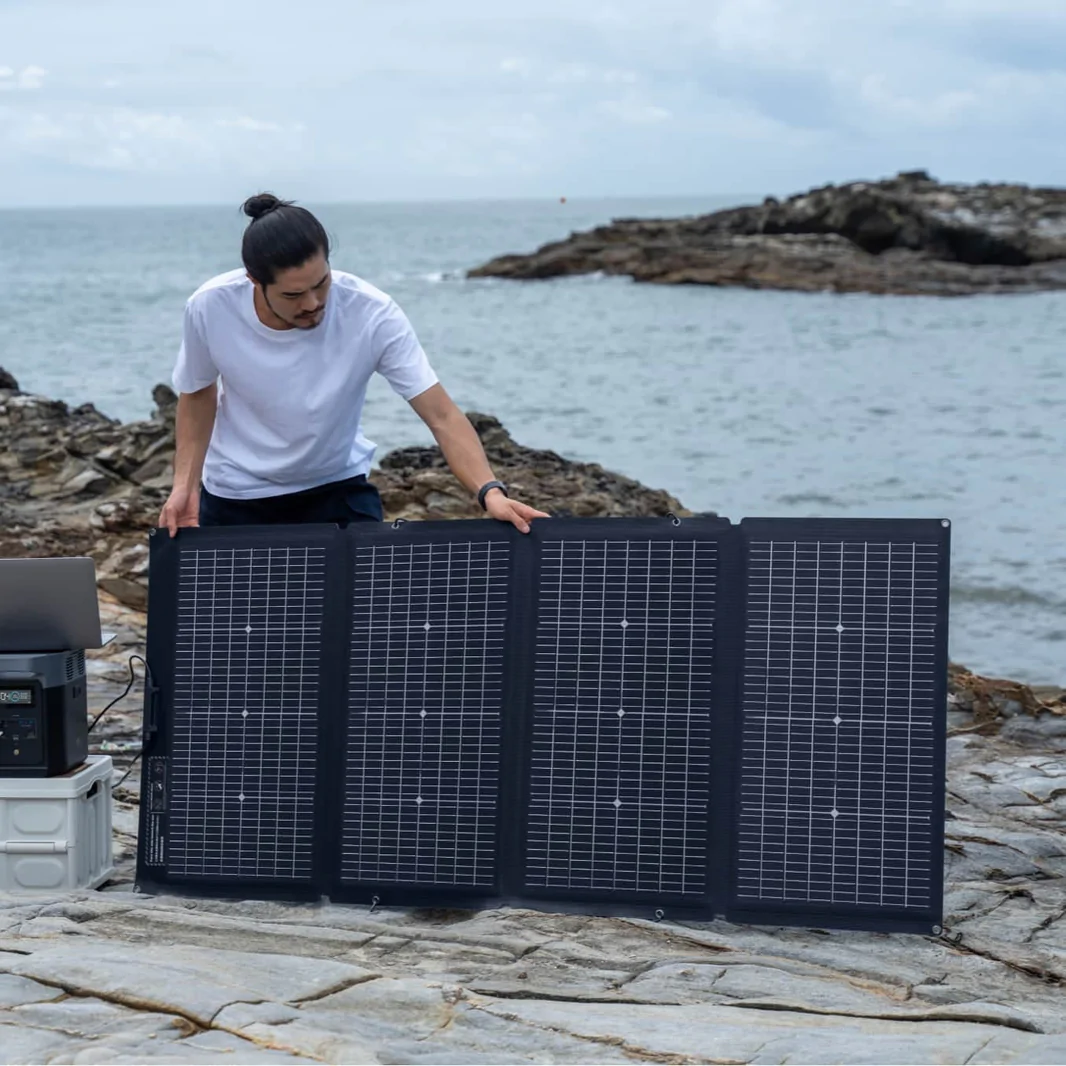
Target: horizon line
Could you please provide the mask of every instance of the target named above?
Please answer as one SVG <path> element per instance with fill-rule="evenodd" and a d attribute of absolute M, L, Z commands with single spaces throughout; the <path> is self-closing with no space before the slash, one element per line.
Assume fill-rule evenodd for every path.
<path fill-rule="evenodd" d="M 564 195 L 456 197 L 381 199 L 318 199 L 311 197 L 295 200 L 300 204 L 314 203 L 322 207 L 345 206 L 428 206 L 470 204 L 555 203 L 564 207 L 572 203 L 644 200 L 697 200 L 701 199 L 734 200 L 737 204 L 762 202 L 767 194 L 731 193 L 681 193 L 657 194 L 639 193 L 592 195 L 588 194 Z M 184 201 L 168 201 L 160 200 L 128 203 L 110 202 L 0 204 L 0 212 L 34 211 L 167 209 L 174 208 L 230 208 L 234 206 L 232 201 L 210 200 Z M 235 210 L 240 211 L 242 201 L 236 204 Z"/>

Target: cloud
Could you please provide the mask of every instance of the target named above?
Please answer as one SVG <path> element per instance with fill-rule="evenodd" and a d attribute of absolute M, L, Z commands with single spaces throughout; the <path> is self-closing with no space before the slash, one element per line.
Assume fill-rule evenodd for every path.
<path fill-rule="evenodd" d="M 826 181 L 876 176 L 920 165 L 947 179 L 1052 181 L 1066 171 L 1066 4 L 1061 0 L 687 0 L 600 0 L 584 5 L 568 0 L 451 0 L 401 0 L 364 6 L 324 0 L 318 12 L 329 32 L 310 26 L 306 45 L 276 28 L 291 12 L 284 0 L 184 0 L 181 5 L 144 4 L 143 0 L 41 0 L 11 5 L 0 2 L 0 38 L 6 50 L 0 70 L 0 145 L 7 201 L 35 199 L 38 187 L 82 189 L 78 168 L 130 176 L 109 186 L 141 199 L 215 187 L 213 175 L 283 171 L 324 198 L 549 195 L 710 192 L 783 193 Z"/>
<path fill-rule="evenodd" d="M 8 108 L 0 111 L 0 153 L 24 154 L 84 168 L 151 174 L 179 172 L 191 166 L 237 165 L 260 162 L 271 154 L 271 149 L 256 151 L 256 146 L 277 145 L 277 138 L 263 138 L 263 134 L 297 135 L 301 131 L 247 116 L 221 116 L 211 120 L 198 120 L 182 114 L 123 107 L 81 107 L 54 112 Z M 283 138 L 284 150 L 291 150 L 291 141 Z"/>
<path fill-rule="evenodd" d="M 8 66 L 0 66 L 0 91 L 11 91 L 16 90 L 31 91 L 43 88 L 45 78 L 48 72 L 43 68 L 35 65 L 29 65 L 17 71 L 13 68 Z"/>
<path fill-rule="evenodd" d="M 499 64 L 499 70 L 506 74 L 514 74 L 522 76 L 528 76 L 532 71 L 532 65 L 529 60 L 519 57 L 508 57 L 501 60 Z"/>
<path fill-rule="evenodd" d="M 670 110 L 634 99 L 615 99 L 601 102 L 598 106 L 603 113 L 626 123 L 640 124 L 655 123 L 666 121 L 672 117 Z"/>
<path fill-rule="evenodd" d="M 275 122 L 260 120 L 247 116 L 242 115 L 229 118 L 220 118 L 215 120 L 216 126 L 226 129 L 235 129 L 253 132 L 286 133 L 286 127 Z"/>
<path fill-rule="evenodd" d="M 964 113 L 975 108 L 981 102 L 978 93 L 972 90 L 949 90 L 923 98 L 893 92 L 888 86 L 886 76 L 879 74 L 871 74 L 862 79 L 859 85 L 859 96 L 862 101 L 886 117 L 924 126 L 942 127 L 951 125 Z"/>
<path fill-rule="evenodd" d="M 550 69 L 546 75 L 546 82 L 556 84 L 634 84 L 640 79 L 635 71 L 599 67 L 593 64 L 572 62 Z"/>

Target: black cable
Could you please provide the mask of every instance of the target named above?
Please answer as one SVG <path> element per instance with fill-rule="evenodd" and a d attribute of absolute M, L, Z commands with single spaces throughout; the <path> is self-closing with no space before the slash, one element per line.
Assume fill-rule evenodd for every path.
<path fill-rule="evenodd" d="M 128 659 L 128 666 L 130 677 L 125 690 L 98 713 L 88 728 L 89 733 L 106 713 L 129 694 L 137 677 L 132 664 L 137 660 L 144 666 L 146 687 L 149 691 L 154 688 L 154 682 L 151 670 L 145 659 L 141 655 L 133 654 Z M 136 754 L 124 774 L 111 788 L 118 789 L 128 777 L 140 759 L 143 752 L 143 747 Z"/>
<path fill-rule="evenodd" d="M 145 670 L 146 682 L 151 683 L 151 672 L 145 659 L 141 655 L 134 654 L 129 657 L 128 666 L 130 676 L 129 681 L 124 691 L 100 711 L 89 726 L 87 731 L 91 732 L 96 725 L 106 713 L 129 694 L 136 679 L 133 663 L 137 661 L 142 663 Z"/>
<path fill-rule="evenodd" d="M 115 789 L 119 788 L 130 774 L 143 753 L 143 749 L 137 752 L 126 771 L 116 784 L 112 786 Z"/>

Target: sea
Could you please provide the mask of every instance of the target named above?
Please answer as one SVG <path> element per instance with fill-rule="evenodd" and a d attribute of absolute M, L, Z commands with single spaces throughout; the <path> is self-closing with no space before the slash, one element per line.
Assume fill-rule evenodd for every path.
<path fill-rule="evenodd" d="M 465 279 L 465 270 L 503 252 L 521 252 L 618 217 L 671 217 L 719 209 L 743 198 L 311 205 L 333 235 L 333 266 L 359 274 L 395 297 L 411 319 L 445 386 L 463 408 L 496 414 L 518 442 L 600 464 L 674 493 L 688 508 L 730 516 L 900 516 L 948 519 L 953 523 L 950 655 L 973 670 L 1039 684 L 1066 684 L 1066 293 L 954 298 L 789 293 L 725 288 L 652 286 L 601 276 L 534 282 Z M 238 266 L 243 217 L 236 206 L 0 211 L 0 361 L 26 390 L 96 407 L 125 421 L 149 415 L 153 384 L 170 380 L 186 298 L 207 278 Z M 380 379 L 368 395 L 364 428 L 381 450 L 431 441 L 428 430 Z"/>

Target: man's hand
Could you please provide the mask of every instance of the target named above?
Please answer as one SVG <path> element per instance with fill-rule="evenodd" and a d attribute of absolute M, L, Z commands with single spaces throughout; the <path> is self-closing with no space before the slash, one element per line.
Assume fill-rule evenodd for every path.
<path fill-rule="evenodd" d="M 477 433 L 467 418 L 454 403 L 439 383 L 409 401 L 412 407 L 433 433 L 453 474 L 471 493 L 478 494 L 480 487 L 496 479 Z M 512 523 L 521 533 L 529 533 L 529 522 L 535 518 L 551 517 L 511 498 L 495 488 L 484 496 L 485 510 L 496 520 Z"/>
<path fill-rule="evenodd" d="M 199 487 L 192 490 L 175 487 L 163 508 L 157 525 L 168 529 L 170 536 L 174 536 L 179 528 L 195 527 L 199 526 Z"/>
<path fill-rule="evenodd" d="M 497 489 L 493 489 L 485 496 L 485 506 L 488 514 L 493 518 L 500 521 L 512 523 L 523 534 L 530 532 L 529 522 L 535 518 L 547 518 L 551 516 L 518 501 L 510 499 Z"/>

